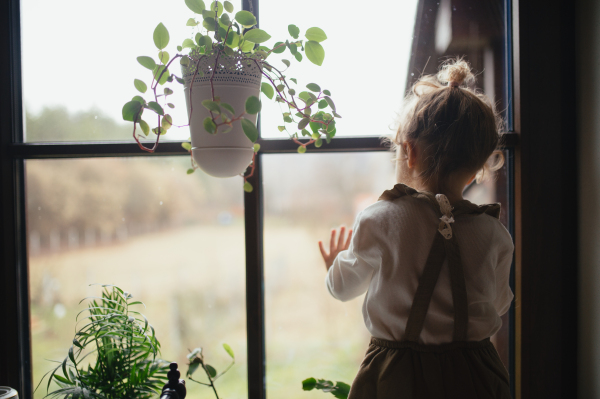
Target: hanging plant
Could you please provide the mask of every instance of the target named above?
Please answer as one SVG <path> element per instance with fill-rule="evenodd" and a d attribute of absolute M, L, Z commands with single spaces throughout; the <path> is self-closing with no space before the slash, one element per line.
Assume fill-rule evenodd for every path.
<path fill-rule="evenodd" d="M 202 0 L 185 0 L 186 6 L 197 15 L 188 19 L 187 24 L 194 32 L 177 47 L 177 53 L 172 56 L 165 50 L 171 39 L 167 29 L 161 22 L 155 29 L 153 38 L 158 51 L 157 57 L 141 56 L 137 58 L 138 62 L 150 71 L 152 80 L 149 86 L 141 79 L 134 79 L 134 86 L 143 94 L 148 92 L 152 96 L 149 100 L 137 95 L 123 106 L 123 120 L 134 122 L 133 137 L 143 151 L 155 152 L 162 135 L 166 134 L 172 126 L 190 126 L 191 142 L 182 144 L 190 153 L 192 166 L 187 173 L 192 173 L 199 167 L 213 176 L 226 177 L 242 174 L 251 164 L 250 171 L 244 177 L 246 192 L 253 189 L 246 180 L 253 174 L 253 159 L 259 148 L 256 118 L 262 106 L 259 96 L 261 92 L 268 98 L 283 105 L 283 124 L 277 127 L 281 133 L 285 131 L 298 146 L 298 153 L 304 153 L 310 144 L 320 147 L 324 140 L 329 143 L 336 133 L 335 119 L 340 117 L 328 90 L 324 90 L 316 83 L 306 84 L 306 89 L 298 88 L 296 79 L 286 76 L 292 60 L 300 62 L 305 58 L 317 65 L 321 66 L 326 55 L 321 43 L 328 38 L 322 28 L 310 27 L 301 38 L 301 30 L 295 25 L 287 26 L 291 38 L 268 47 L 261 44 L 271 39 L 269 34 L 256 26 L 258 22 L 252 12 L 244 10 L 234 13 L 232 2 L 214 1 L 208 10 Z M 176 107 L 169 98 L 174 92 L 168 83 L 175 82 L 184 86 L 188 116 L 187 124 L 175 125 L 167 109 Z M 154 146 L 146 147 L 140 140 L 149 136 L 151 132 L 156 135 Z M 181 67 L 181 75 L 173 74 L 174 64 L 177 60 Z M 280 59 L 281 65 L 274 65 L 273 54 L 289 57 Z M 155 127 L 150 127 L 150 120 L 156 121 Z M 300 142 L 299 138 L 308 138 L 307 142 Z"/>

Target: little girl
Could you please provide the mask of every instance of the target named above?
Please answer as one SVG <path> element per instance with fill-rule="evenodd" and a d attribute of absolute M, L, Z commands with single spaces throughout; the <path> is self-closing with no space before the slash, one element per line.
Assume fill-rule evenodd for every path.
<path fill-rule="evenodd" d="M 361 212 L 346 239 L 343 226 L 338 239 L 333 229 L 329 252 L 318 242 L 328 270 L 326 284 L 332 296 L 345 302 L 367 291 L 362 309 L 365 323 L 372 336 L 368 350 L 350 390 L 349 399 L 440 398 L 510 398 L 508 374 L 489 338 L 501 328 L 501 316 L 509 309 L 513 296 L 508 282 L 514 247 L 510 235 L 499 221 L 500 204 L 476 205 L 462 198 L 463 189 L 475 179 L 479 180 L 501 166 L 503 160 L 496 150 L 499 143 L 499 121 L 493 107 L 485 96 L 466 87 L 475 80 L 468 64 L 459 59 L 444 64 L 437 76 L 424 76 L 412 87 L 394 142 L 397 153 L 396 177 L 399 183 L 391 190 L 385 191 L 378 201 Z"/>

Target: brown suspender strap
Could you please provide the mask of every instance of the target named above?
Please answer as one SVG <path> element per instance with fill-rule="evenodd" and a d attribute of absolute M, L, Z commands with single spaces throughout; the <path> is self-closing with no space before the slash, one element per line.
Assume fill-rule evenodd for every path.
<path fill-rule="evenodd" d="M 444 239 L 445 251 L 449 269 L 454 310 L 454 320 L 453 341 L 467 341 L 468 315 L 468 309 L 467 294 L 464 273 L 459 249 L 454 235 L 451 239 Z"/>
<path fill-rule="evenodd" d="M 421 277 L 419 279 L 419 283 L 408 318 L 404 338 L 406 341 L 418 342 L 434 289 L 438 279 L 445 256 L 445 240 L 437 231 Z"/>

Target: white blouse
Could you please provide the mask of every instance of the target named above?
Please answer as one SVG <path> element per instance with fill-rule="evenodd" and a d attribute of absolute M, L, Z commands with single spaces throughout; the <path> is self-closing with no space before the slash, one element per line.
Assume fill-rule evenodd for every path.
<path fill-rule="evenodd" d="M 357 217 L 349 249 L 339 253 L 326 277 L 327 288 L 333 297 L 343 301 L 347 301 L 367 292 L 363 305 L 363 316 L 367 328 L 373 337 L 395 341 L 402 340 L 414 295 L 435 235 L 438 234 L 439 216 L 427 201 L 407 195 L 392 201 L 381 200 L 363 210 Z M 468 324 L 468 341 L 478 341 L 493 335 L 502 325 L 500 316 L 507 312 L 514 296 L 509 286 L 509 276 L 514 247 L 511 236 L 498 219 L 486 214 L 472 215 L 465 214 L 456 216 L 452 228 L 460 249 L 467 290 L 469 319 Z M 453 333 L 453 305 L 447 261 L 444 261 L 431 301 L 419 341 L 424 344 L 438 344 L 451 342 Z"/>

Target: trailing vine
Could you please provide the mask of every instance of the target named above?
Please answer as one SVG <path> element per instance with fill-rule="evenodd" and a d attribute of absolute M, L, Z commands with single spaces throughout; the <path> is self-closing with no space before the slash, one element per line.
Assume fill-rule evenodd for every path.
<path fill-rule="evenodd" d="M 211 97 L 201 103 L 211 115 L 203 120 L 203 127 L 209 134 L 222 134 L 230 130 L 235 122 L 240 122 L 246 136 L 255 144 L 259 136 L 257 126 L 245 116 L 259 113 L 263 104 L 256 96 L 247 97 L 245 109 L 241 111 L 222 101 L 215 89 L 213 81 L 220 59 L 226 57 L 241 57 L 246 63 L 254 63 L 262 73 L 261 92 L 269 99 L 280 103 L 284 108 L 282 112 L 283 122 L 278 128 L 280 132 L 285 132 L 297 144 L 299 153 L 304 153 L 311 144 L 320 147 L 324 140 L 329 143 L 336 133 L 336 118 L 340 118 L 329 90 L 323 89 L 316 83 L 309 83 L 304 91 L 298 88 L 296 79 L 286 75 L 292 61 L 284 58 L 278 60 L 283 66 L 276 65 L 270 60 L 276 55 L 287 53 L 297 62 L 301 62 L 305 57 L 316 65 L 322 65 L 326 54 L 321 43 L 328 38 L 322 29 L 315 27 L 307 29 L 302 40 L 300 29 L 295 25 L 288 25 L 288 31 L 291 38 L 268 47 L 261 44 L 271 40 L 271 35 L 257 27 L 257 20 L 251 11 L 243 10 L 233 14 L 234 8 L 231 2 L 214 0 L 208 10 L 202 0 L 185 0 L 186 5 L 196 15 L 185 24 L 192 28 L 192 35 L 177 46 L 177 52 L 172 58 L 166 50 L 170 40 L 169 32 L 161 22 L 154 30 L 153 39 L 158 50 L 157 59 L 147 56 L 137 57 L 138 62 L 152 73 L 149 102 L 138 94 L 124 105 L 122 112 L 124 120 L 133 122 L 133 137 L 141 149 L 151 153 L 155 151 L 162 135 L 166 134 L 171 127 L 185 127 L 190 125 L 193 108 L 191 102 L 187 124 L 175 125 L 170 114 L 164 108 L 175 108 L 175 104 L 169 101 L 169 96 L 175 92 L 168 84 L 173 83 L 185 84 L 183 77 L 171 72 L 170 68 L 177 59 L 182 67 L 193 70 L 193 82 L 197 75 L 203 75 L 199 62 L 208 57 L 214 57 L 214 65 L 210 79 Z M 244 190 L 251 191 L 252 187 L 247 180 L 254 172 L 254 158 L 244 176 Z M 134 85 L 141 94 L 147 93 L 148 87 L 142 79 L 134 79 Z M 146 110 L 157 120 L 153 129 L 143 117 Z M 141 140 L 151 134 L 156 135 L 153 146 L 146 146 Z M 192 174 L 198 167 L 191 156 L 192 167 L 187 172 Z M 192 154 L 192 145 L 188 142 L 181 145 Z M 261 146 L 254 144 L 255 155 Z M 190 84 L 190 98 L 194 87 Z M 309 139 L 303 142 L 299 139 Z"/>

